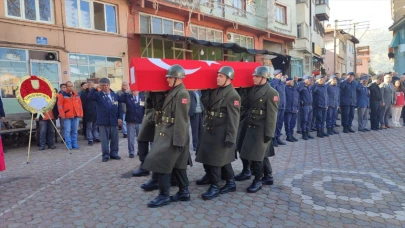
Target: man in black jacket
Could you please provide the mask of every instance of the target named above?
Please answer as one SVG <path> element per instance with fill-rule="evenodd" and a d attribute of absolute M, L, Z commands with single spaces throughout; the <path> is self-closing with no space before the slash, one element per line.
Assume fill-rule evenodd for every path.
<path fill-rule="evenodd" d="M 368 88 L 370 92 L 370 107 L 371 111 L 370 118 L 371 126 L 371 130 L 379 130 L 379 111 L 381 107 L 382 99 L 381 91 L 379 87 L 380 82 L 381 84 L 381 80 L 377 75 L 372 77 L 372 81 L 369 85 Z"/>
<path fill-rule="evenodd" d="M 83 112 L 84 110 L 83 120 L 83 124 L 86 124 L 86 128 L 82 129 L 86 131 L 86 137 L 88 141 L 88 145 L 92 146 L 95 142 L 100 142 L 98 135 L 97 124 L 96 125 L 97 117 L 97 102 L 92 100 L 88 99 L 88 95 L 93 88 L 94 88 L 94 84 L 93 81 L 88 81 L 87 86 L 87 88 L 81 93 L 80 98 L 82 102 Z"/>

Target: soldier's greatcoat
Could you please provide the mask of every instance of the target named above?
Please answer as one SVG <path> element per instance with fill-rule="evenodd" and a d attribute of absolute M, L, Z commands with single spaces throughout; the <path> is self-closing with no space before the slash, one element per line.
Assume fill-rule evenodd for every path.
<path fill-rule="evenodd" d="M 190 159 L 189 144 L 190 140 L 188 119 L 189 121 L 188 113 L 190 105 L 190 99 L 188 91 L 187 91 L 182 83 L 170 91 L 164 101 L 162 109 L 163 117 L 160 126 L 156 127 L 157 135 L 154 141 L 154 143 L 150 151 L 145 160 L 142 168 L 153 172 L 162 173 L 172 173 L 173 168 L 182 169 L 186 169 Z"/>
<path fill-rule="evenodd" d="M 197 151 L 196 161 L 211 166 L 221 167 L 234 161 L 235 159 L 235 146 L 228 148 L 226 145 L 226 141 L 235 144 L 240 120 L 240 113 L 241 99 L 231 83 L 230 84 L 218 92 L 218 89 L 212 90 L 210 96 L 208 93 L 204 93 L 202 99 L 206 112 L 202 135 L 200 141 L 200 145 Z"/>
<path fill-rule="evenodd" d="M 153 107 L 152 98 L 150 95 L 150 92 L 146 92 L 145 95 L 145 111 L 140 130 L 137 139 L 137 141 L 153 142 L 155 131 L 154 111 Z"/>
<path fill-rule="evenodd" d="M 271 156 L 272 150 L 271 140 L 266 143 L 264 141 L 266 136 L 273 139 L 277 120 L 278 105 L 279 101 L 278 92 L 272 88 L 267 83 L 259 88 L 253 86 L 248 93 L 248 104 L 249 106 L 248 115 L 244 121 L 245 134 L 240 136 L 239 140 L 243 140 L 243 141 L 240 153 L 240 158 L 251 161 L 263 161 L 265 156 Z M 244 132 L 243 128 L 242 132 Z M 274 155 L 274 148 L 273 153 Z"/>

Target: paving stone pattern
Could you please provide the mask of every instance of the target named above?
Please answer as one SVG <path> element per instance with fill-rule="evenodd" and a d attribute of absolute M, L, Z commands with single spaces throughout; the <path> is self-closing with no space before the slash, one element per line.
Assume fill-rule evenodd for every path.
<path fill-rule="evenodd" d="M 140 164 L 138 158 L 132 159 L 128 158 L 126 139 L 120 138 L 120 154 L 123 160 L 101 163 L 100 143 L 91 147 L 84 141 L 80 141 L 82 148 L 69 154 L 59 142 L 57 149 L 40 151 L 34 146 L 32 151 L 30 164 L 26 164 L 26 148 L 10 150 L 6 153 L 7 171 L 0 173 L 0 227 L 181 227 L 405 227 L 405 139 L 405 128 L 395 128 L 376 132 L 335 135 L 327 138 L 305 141 L 303 140 L 276 148 L 276 157 L 271 159 L 276 183 L 272 186 L 264 186 L 262 190 L 255 194 L 245 193 L 251 181 L 237 182 L 237 192 L 223 195 L 211 201 L 203 201 L 200 196 L 208 187 L 195 185 L 195 180 L 204 175 L 202 165 L 196 162 L 188 171 L 192 201 L 176 203 L 157 209 L 150 209 L 145 205 L 156 196 L 157 192 L 143 192 L 139 185 L 147 181 L 149 177 L 133 178 L 129 173 Z M 242 163 L 238 160 L 232 164 L 236 174 L 242 170 Z M 171 194 L 176 192 L 178 188 L 172 187 Z"/>

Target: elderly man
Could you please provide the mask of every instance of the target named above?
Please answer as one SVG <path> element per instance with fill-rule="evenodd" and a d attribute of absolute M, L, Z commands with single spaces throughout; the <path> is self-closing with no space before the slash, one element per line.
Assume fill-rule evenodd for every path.
<path fill-rule="evenodd" d="M 97 102 L 92 100 L 88 99 L 88 95 L 93 88 L 94 88 L 94 84 L 92 80 L 87 83 L 88 87 L 81 95 L 81 98 L 83 106 L 84 114 L 83 119 L 83 123 L 86 123 L 86 134 L 88 142 L 88 145 L 93 146 L 94 141 L 95 142 L 100 142 L 98 135 L 97 124 L 96 125 L 97 117 Z"/>
<path fill-rule="evenodd" d="M 126 103 L 122 103 L 123 119 L 122 128 L 123 138 L 127 138 L 127 133 L 126 116 Z M 121 90 L 117 91 L 117 95 L 120 96 L 129 91 L 127 91 L 129 86 L 127 82 L 123 81 L 125 82 L 122 82 Z"/>
<path fill-rule="evenodd" d="M 278 104 L 277 123 L 275 132 L 273 140 L 273 144 L 276 148 L 279 145 L 285 145 L 287 144 L 280 139 L 282 127 L 283 127 L 284 115 L 286 102 L 285 89 L 285 82 L 282 81 L 282 71 L 280 70 L 275 70 L 273 73 L 274 77 L 270 84 L 278 93 L 279 95 L 278 97 L 280 100 Z"/>
<path fill-rule="evenodd" d="M 382 101 L 382 106 L 383 106 L 380 110 L 380 119 L 381 129 L 384 129 L 391 128 L 388 121 L 391 113 L 391 106 L 396 103 L 395 102 L 396 96 L 395 90 L 392 84 L 391 83 L 392 78 L 390 74 L 385 74 L 383 84 L 382 82 L 379 86 L 381 91 Z"/>
<path fill-rule="evenodd" d="M 102 153 L 102 162 L 106 162 L 110 159 L 119 160 L 122 158 L 118 154 L 119 148 L 118 125 L 122 125 L 122 110 L 121 103 L 118 102 L 118 95 L 110 90 L 110 80 L 107 78 L 103 78 L 99 80 L 101 91 L 98 92 L 94 87 L 90 92 L 88 96 L 89 99 L 97 102 L 97 123 L 99 127 Z"/>
<path fill-rule="evenodd" d="M 368 118 L 369 98 L 369 91 L 367 86 L 369 78 L 366 74 L 364 76 L 360 78 L 360 83 L 358 83 L 357 88 L 357 102 L 358 122 L 358 131 L 363 132 L 369 131 L 366 126 L 367 126 Z"/>
<path fill-rule="evenodd" d="M 353 72 L 349 72 L 347 78 L 341 81 L 340 85 L 340 101 L 342 117 L 343 132 L 346 133 L 354 133 L 355 131 L 351 128 L 354 117 L 354 112 L 357 105 L 356 93 L 357 83 L 354 79 L 355 75 Z"/>
<path fill-rule="evenodd" d="M 379 76 L 376 75 L 372 77 L 372 81 L 368 86 L 370 97 L 370 107 L 371 111 L 370 114 L 371 130 L 380 130 L 379 123 L 379 114 L 380 110 L 382 107 L 382 98 L 381 91 L 379 87 L 380 83 L 381 85 L 381 80 Z"/>

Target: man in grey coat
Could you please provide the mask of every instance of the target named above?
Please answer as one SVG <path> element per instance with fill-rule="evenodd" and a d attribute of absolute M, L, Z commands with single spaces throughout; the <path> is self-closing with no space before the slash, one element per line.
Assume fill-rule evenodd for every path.
<path fill-rule="evenodd" d="M 396 97 L 395 95 L 395 91 L 393 86 L 391 83 L 392 78 L 390 74 L 385 74 L 383 84 L 382 82 L 379 86 L 381 91 L 382 99 L 382 106 L 380 109 L 380 119 L 381 129 L 384 129 L 391 128 L 388 123 L 388 120 L 391 113 L 391 106 L 396 103 L 395 102 Z"/>

